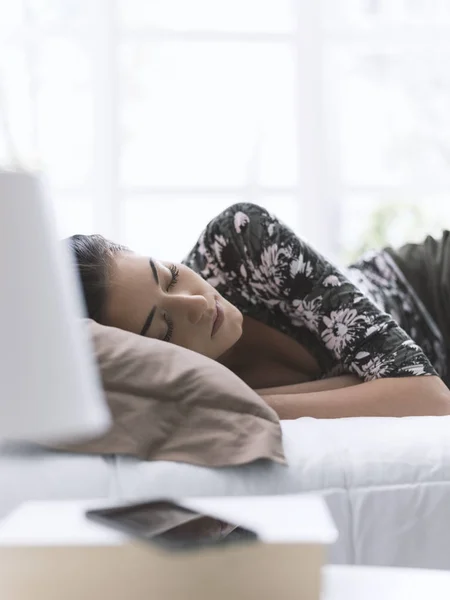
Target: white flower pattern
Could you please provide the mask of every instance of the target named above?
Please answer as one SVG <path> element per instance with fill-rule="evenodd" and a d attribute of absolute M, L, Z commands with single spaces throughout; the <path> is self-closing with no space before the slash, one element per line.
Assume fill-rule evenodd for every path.
<path fill-rule="evenodd" d="M 326 287 L 335 287 L 340 286 L 341 282 L 338 276 L 334 275 L 329 275 L 324 279 L 323 284 Z"/>
<path fill-rule="evenodd" d="M 339 357 L 342 351 L 346 346 L 354 341 L 361 326 L 361 322 L 365 320 L 364 316 L 358 314 L 357 310 L 353 308 L 349 309 L 338 310 L 340 311 L 331 311 L 329 316 L 323 316 L 323 321 L 326 327 L 322 332 L 322 338 L 327 348 L 335 352 Z"/>
<path fill-rule="evenodd" d="M 239 211 L 237 211 L 234 216 L 234 226 L 237 233 L 240 233 L 242 228 L 249 223 L 249 219 L 248 215 L 243 212 Z"/>
<path fill-rule="evenodd" d="M 183 262 L 197 272 L 244 313 L 281 330 L 301 342 L 317 360 L 324 378 L 337 373 L 355 373 L 367 381 L 382 377 L 437 375 L 446 369 L 445 349 L 427 325 L 427 321 L 407 285 L 398 274 L 383 251 L 364 256 L 361 260 L 342 271 L 334 266 L 265 209 L 254 204 L 240 203 L 228 208 L 209 223 L 195 246 Z"/>
<path fill-rule="evenodd" d="M 311 262 L 306 260 L 302 254 L 300 257 L 292 260 L 290 264 L 290 273 L 291 277 L 295 277 L 298 273 L 303 274 L 308 278 L 312 276 L 313 271 L 313 267 Z"/>
<path fill-rule="evenodd" d="M 356 362 L 354 366 L 358 373 L 360 377 L 366 380 L 373 380 L 387 375 L 389 368 L 389 364 L 383 355 L 375 355 L 370 358 L 364 362 L 362 361 Z"/>
<path fill-rule="evenodd" d="M 294 316 L 298 319 L 297 315 L 300 316 L 300 322 L 306 326 L 309 330 L 313 331 L 317 331 L 319 323 L 319 314 L 318 310 L 320 302 L 320 298 L 316 298 L 310 301 L 304 300 L 293 300 L 292 305 L 296 310 L 295 311 Z"/>

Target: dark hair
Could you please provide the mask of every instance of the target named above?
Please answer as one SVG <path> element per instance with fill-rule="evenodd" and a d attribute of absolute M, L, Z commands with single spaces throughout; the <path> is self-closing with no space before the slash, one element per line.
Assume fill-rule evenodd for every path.
<path fill-rule="evenodd" d="M 129 252 L 128 248 L 110 241 L 99 234 L 89 235 L 76 234 L 66 240 L 74 258 L 82 286 L 87 313 L 90 318 L 101 324 L 105 324 L 105 316 L 104 312 L 106 300 L 111 262 L 112 258 L 120 252 Z"/>

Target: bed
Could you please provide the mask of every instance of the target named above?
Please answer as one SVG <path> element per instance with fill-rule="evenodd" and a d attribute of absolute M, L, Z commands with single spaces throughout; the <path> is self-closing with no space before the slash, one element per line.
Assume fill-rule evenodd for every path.
<path fill-rule="evenodd" d="M 282 422 L 285 449 L 289 463 L 288 467 L 262 461 L 242 467 L 213 469 L 172 462 L 142 462 L 126 457 L 76 455 L 47 451 L 29 446 L 5 443 L 0 446 L 0 519 L 20 502 L 32 499 L 54 499 L 113 498 L 119 501 L 164 496 L 261 494 L 309 492 L 317 492 L 325 497 L 339 531 L 339 539 L 330 551 L 329 562 L 345 564 L 386 565 L 450 569 L 450 417 L 413 417 L 400 419 L 390 418 L 360 418 L 332 420 L 301 419 Z"/>

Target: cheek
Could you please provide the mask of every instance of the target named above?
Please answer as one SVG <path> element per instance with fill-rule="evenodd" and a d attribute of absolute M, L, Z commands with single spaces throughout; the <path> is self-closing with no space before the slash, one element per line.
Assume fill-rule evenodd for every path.
<path fill-rule="evenodd" d="M 226 321 L 223 325 L 217 337 L 216 343 L 212 345 L 215 355 L 214 359 L 219 357 L 230 349 L 241 338 L 243 330 L 242 328 L 243 320 L 243 315 L 235 307 L 231 305 L 231 310 L 226 312 Z"/>

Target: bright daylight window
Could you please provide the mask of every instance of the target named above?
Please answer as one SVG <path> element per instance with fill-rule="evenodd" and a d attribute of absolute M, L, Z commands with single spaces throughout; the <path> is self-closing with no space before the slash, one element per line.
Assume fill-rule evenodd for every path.
<path fill-rule="evenodd" d="M 0 0 L 0 85 L 12 144 L 0 132 L 0 163 L 10 157 L 12 145 L 19 160 L 40 160 L 50 179 L 61 235 L 97 232 L 163 259 L 182 259 L 209 219 L 236 201 L 253 201 L 268 207 L 321 250 L 339 260 L 348 260 L 367 247 L 416 239 L 450 225 L 450 3 L 446 0 L 322 0 L 215 0 Z"/>

